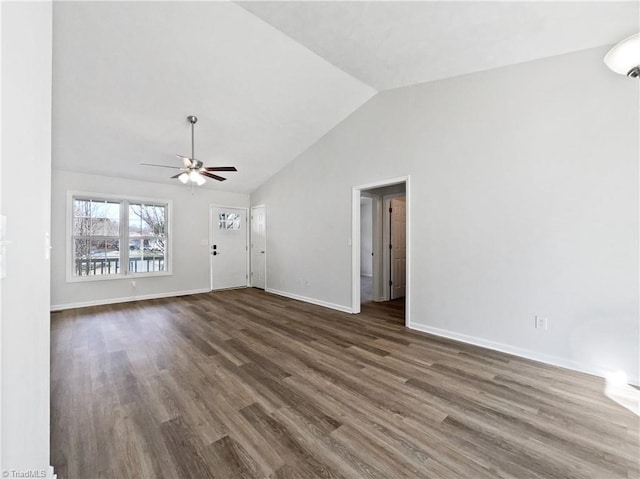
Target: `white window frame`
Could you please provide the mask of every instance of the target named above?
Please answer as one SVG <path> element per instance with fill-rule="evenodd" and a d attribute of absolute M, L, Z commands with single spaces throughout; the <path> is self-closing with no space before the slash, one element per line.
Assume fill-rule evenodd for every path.
<path fill-rule="evenodd" d="M 172 225 L 173 205 L 171 200 L 143 197 L 138 197 L 79 191 L 67 191 L 66 212 L 66 283 L 118 280 L 149 277 L 168 276 L 173 275 L 173 230 Z M 126 247 L 124 257 L 120 258 L 120 273 L 107 275 L 79 276 L 74 276 L 73 237 L 74 199 L 116 201 L 120 203 L 120 244 L 128 244 L 130 239 L 128 234 L 129 224 L 128 217 L 129 213 L 128 208 L 130 203 L 136 204 L 141 203 L 166 207 L 167 212 L 166 236 L 169 244 L 165 254 L 164 264 L 165 271 L 155 272 L 133 272 L 129 270 L 129 260 L 128 249 Z"/>

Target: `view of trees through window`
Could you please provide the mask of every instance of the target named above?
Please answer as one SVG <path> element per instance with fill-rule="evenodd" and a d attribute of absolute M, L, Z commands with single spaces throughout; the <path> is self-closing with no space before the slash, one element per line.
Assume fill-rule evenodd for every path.
<path fill-rule="evenodd" d="M 73 276 L 117 275 L 128 272 L 139 273 L 160 272 L 166 270 L 165 262 L 167 247 L 167 205 L 161 205 L 136 202 L 79 198 L 73 198 L 73 227 L 72 236 L 73 258 Z M 124 226 L 128 221 L 128 228 Z"/>

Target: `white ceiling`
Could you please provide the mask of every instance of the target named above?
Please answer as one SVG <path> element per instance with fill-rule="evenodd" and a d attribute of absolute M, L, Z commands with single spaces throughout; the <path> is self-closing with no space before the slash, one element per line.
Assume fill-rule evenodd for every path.
<path fill-rule="evenodd" d="M 639 17 L 638 2 L 527 2 L 515 1 L 341 2 L 261 2 L 237 2 L 245 8 L 348 73 L 380 91 L 475 72 L 614 43 L 638 32 Z"/>
<path fill-rule="evenodd" d="M 186 116 L 192 114 L 200 117 L 196 129 L 196 156 L 208 165 L 236 165 L 240 172 L 227 174 L 228 182 L 208 181 L 207 186 L 229 191 L 251 192 L 379 91 L 618 42 L 638 30 L 638 2 L 279 2 L 74 2 L 58 1 L 54 3 L 53 130 L 54 168 L 167 183 L 172 170 L 139 166 L 141 162 L 178 165 L 175 153 L 190 154 L 190 131 Z"/>
<path fill-rule="evenodd" d="M 141 162 L 180 165 L 174 154 L 190 155 L 190 127 L 185 116 L 192 114 L 200 118 L 195 128 L 196 157 L 211 166 L 235 165 L 240 172 L 223 174 L 229 179 L 223 183 L 208 179 L 207 186 L 238 192 L 252 191 L 375 94 L 375 90 L 355 79 L 233 3 L 219 2 L 55 2 L 54 7 L 53 128 L 54 168 L 167 183 L 174 170 L 139 166 Z"/>

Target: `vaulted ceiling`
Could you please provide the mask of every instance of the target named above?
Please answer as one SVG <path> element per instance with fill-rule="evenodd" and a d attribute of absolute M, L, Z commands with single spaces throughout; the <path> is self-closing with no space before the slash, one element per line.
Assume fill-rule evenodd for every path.
<path fill-rule="evenodd" d="M 638 31 L 638 3 L 632 2 L 239 2 L 76 2 L 54 1 L 53 112 L 53 168 L 166 183 L 172 170 L 139 166 L 142 162 L 179 166 L 176 154 L 190 154 L 190 131 L 186 115 L 196 115 L 196 157 L 209 165 L 236 165 L 239 173 L 230 173 L 225 183 L 209 181 L 206 186 L 236 192 L 251 192 L 372 97 L 375 92 L 614 43 Z"/>

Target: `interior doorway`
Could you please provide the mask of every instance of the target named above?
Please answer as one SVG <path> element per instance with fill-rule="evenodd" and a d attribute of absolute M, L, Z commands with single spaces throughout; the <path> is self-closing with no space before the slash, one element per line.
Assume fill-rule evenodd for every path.
<path fill-rule="evenodd" d="M 395 310 L 404 310 L 404 324 L 410 326 L 410 215 L 409 177 L 402 177 L 359 186 L 353 188 L 352 235 L 352 313 L 359 313 L 363 304 L 371 305 L 374 303 L 393 302 Z"/>

